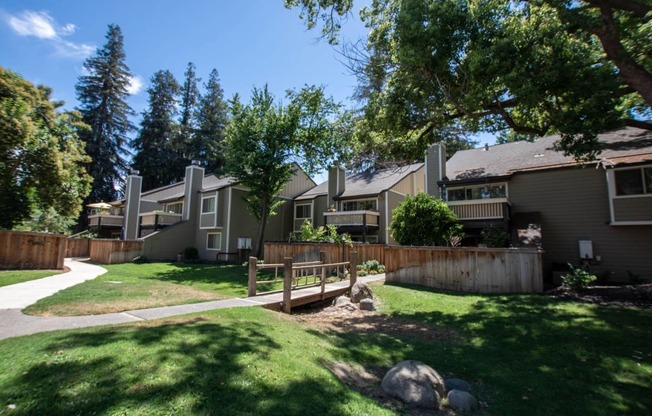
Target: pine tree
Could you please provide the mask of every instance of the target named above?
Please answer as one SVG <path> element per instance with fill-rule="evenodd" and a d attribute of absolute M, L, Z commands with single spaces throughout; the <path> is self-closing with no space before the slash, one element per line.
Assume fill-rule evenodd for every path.
<path fill-rule="evenodd" d="M 182 155 L 177 145 L 177 139 L 179 135 L 179 126 L 176 121 L 178 97 L 181 88 L 171 72 L 167 70 L 156 71 L 151 80 L 151 84 L 147 91 L 149 95 L 149 108 L 144 112 L 139 135 L 130 143 L 136 152 L 133 163 L 133 168 L 139 170 L 143 180 L 143 191 L 169 184 L 180 179 L 183 175 Z"/>
<path fill-rule="evenodd" d="M 200 164 L 205 167 L 207 172 L 218 174 L 222 174 L 224 171 L 225 160 L 223 155 L 224 149 L 225 130 L 228 122 L 228 108 L 223 98 L 223 91 L 219 82 L 219 75 L 217 70 L 213 69 L 210 74 L 208 81 L 205 85 L 205 92 L 200 99 L 197 114 L 198 129 L 192 142 L 189 148 L 189 155 L 191 159 L 200 161 Z"/>
<path fill-rule="evenodd" d="M 181 103 L 179 125 L 179 135 L 177 144 L 183 155 L 182 168 L 189 164 L 192 159 L 192 154 L 191 147 L 196 135 L 197 127 L 197 112 L 200 95 L 197 83 L 201 80 L 196 76 L 195 69 L 195 65 L 190 61 L 184 74 L 185 80 L 181 90 Z"/>
<path fill-rule="evenodd" d="M 97 50 L 96 55 L 87 59 L 83 65 L 88 74 L 80 77 L 76 86 L 77 96 L 80 103 L 79 109 L 85 123 L 91 127 L 90 131 L 80 135 L 85 144 L 86 152 L 92 160 L 87 169 L 93 179 L 92 190 L 85 202 L 108 201 L 117 199 L 120 195 L 120 188 L 127 165 L 125 158 L 128 154 L 126 147 L 128 133 L 135 129 L 129 119 L 134 113 L 126 101 L 132 76 L 125 62 L 125 54 L 123 46 L 123 36 L 118 25 L 109 25 L 106 37 L 107 41 L 103 47 Z"/>

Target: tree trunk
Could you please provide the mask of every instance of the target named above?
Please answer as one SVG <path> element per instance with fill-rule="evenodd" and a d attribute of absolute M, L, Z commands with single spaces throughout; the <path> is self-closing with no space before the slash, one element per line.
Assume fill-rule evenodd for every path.
<path fill-rule="evenodd" d="M 618 69 L 620 78 L 628 85 L 637 91 L 642 97 L 648 105 L 652 106 L 652 74 L 645 69 L 642 65 L 635 61 L 623 46 L 618 33 L 613 14 L 613 10 L 609 5 L 603 4 L 599 7 L 602 19 L 602 24 L 600 28 L 594 32 L 600 40 L 608 59 L 612 61 Z"/>
<path fill-rule="evenodd" d="M 261 211 L 259 227 L 258 234 L 258 241 L 256 247 L 256 252 L 255 257 L 259 259 L 261 258 L 262 250 L 264 242 L 264 234 L 269 213 L 269 202 L 264 198 L 261 202 Z"/>

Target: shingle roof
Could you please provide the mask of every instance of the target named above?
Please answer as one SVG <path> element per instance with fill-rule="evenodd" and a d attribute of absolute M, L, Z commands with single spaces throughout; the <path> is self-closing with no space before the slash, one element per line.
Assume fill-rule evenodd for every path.
<path fill-rule="evenodd" d="M 577 165 L 573 158 L 553 150 L 553 144 L 561 138 L 556 135 L 541 138 L 533 142 L 517 142 L 491 146 L 487 150 L 481 148 L 459 151 L 446 163 L 446 177 L 450 180 L 469 180 L 494 177 L 507 176 L 519 171 L 549 169 Z M 599 139 L 605 147 L 595 162 L 603 162 L 610 165 L 635 161 L 652 161 L 652 131 L 629 127 L 624 129 L 600 134 Z"/>
<path fill-rule="evenodd" d="M 365 172 L 346 175 L 345 180 L 345 191 L 336 199 L 344 199 L 365 196 L 377 195 L 391 188 L 410 174 L 425 166 L 422 162 L 397 168 L 393 168 L 369 172 Z M 321 195 L 327 195 L 328 191 L 328 180 L 313 188 L 294 199 L 299 200 L 303 200 L 312 199 Z"/>
<path fill-rule="evenodd" d="M 237 183 L 236 179 L 232 177 L 225 177 L 217 178 L 214 174 L 210 174 L 205 176 L 203 181 L 203 185 L 201 191 L 202 192 L 217 190 Z"/>

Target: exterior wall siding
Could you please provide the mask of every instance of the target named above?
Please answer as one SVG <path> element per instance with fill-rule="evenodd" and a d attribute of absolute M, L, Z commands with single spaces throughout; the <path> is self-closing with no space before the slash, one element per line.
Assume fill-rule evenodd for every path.
<path fill-rule="evenodd" d="M 299 167 L 290 181 L 281 191 L 280 196 L 284 197 L 293 198 L 311 189 L 316 186 L 313 180 L 302 170 Z"/>
<path fill-rule="evenodd" d="M 652 221 L 652 196 L 643 196 L 645 197 L 623 198 L 616 198 L 613 200 L 614 212 L 614 221 Z"/>
<path fill-rule="evenodd" d="M 152 260 L 163 261 L 167 261 L 176 260 L 178 254 L 182 252 L 186 247 L 195 246 L 195 230 L 197 225 L 195 221 L 183 221 L 167 227 L 155 233 L 153 233 L 143 238 L 143 255 Z"/>
<path fill-rule="evenodd" d="M 509 199 L 512 205 L 512 212 L 540 212 L 542 220 L 542 235 L 544 271 L 548 276 L 552 269 L 553 263 L 579 263 L 579 240 L 592 240 L 594 256 L 601 256 L 601 261 L 591 265 L 591 272 L 616 280 L 627 280 L 627 271 L 652 279 L 652 226 L 611 226 L 606 176 L 604 170 L 592 168 L 572 168 L 515 174 L 509 182 Z"/>
<path fill-rule="evenodd" d="M 382 230 L 388 229 L 392 221 L 392 212 L 405 198 L 399 194 L 392 192 L 387 192 L 388 198 L 388 221 Z M 387 231 L 388 240 L 385 242 L 388 244 L 398 244 L 391 236 L 391 232 Z"/>
<path fill-rule="evenodd" d="M 425 183 L 424 168 L 422 167 L 412 174 L 409 175 L 402 180 L 393 187 L 392 190 L 407 195 L 415 195 L 420 192 L 424 192 L 425 188 L 424 181 Z"/>

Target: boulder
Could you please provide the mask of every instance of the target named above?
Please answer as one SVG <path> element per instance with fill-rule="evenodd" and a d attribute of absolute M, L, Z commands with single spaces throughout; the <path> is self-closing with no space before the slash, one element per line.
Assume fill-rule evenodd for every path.
<path fill-rule="evenodd" d="M 381 383 L 382 390 L 388 395 L 399 399 L 405 403 L 412 406 L 435 409 L 439 409 L 441 398 L 445 395 L 444 380 L 434 369 L 419 361 L 413 360 L 408 360 L 399 363 L 387 372 Z"/>
<path fill-rule="evenodd" d="M 445 382 L 445 386 L 447 391 L 456 390 L 465 391 L 471 393 L 471 384 L 466 381 L 461 379 L 457 379 L 453 378 L 454 379 L 446 379 Z"/>
<path fill-rule="evenodd" d="M 376 310 L 375 305 L 373 299 L 361 299 L 359 305 L 359 309 L 362 310 L 368 311 L 372 311 Z"/>
<path fill-rule="evenodd" d="M 341 296 L 335 299 L 334 306 L 335 308 L 346 309 L 352 311 L 354 311 L 358 309 L 357 305 L 353 304 L 349 298 L 345 296 Z"/>
<path fill-rule="evenodd" d="M 359 303 L 363 299 L 373 299 L 373 295 L 371 290 L 367 283 L 361 282 L 356 282 L 351 289 L 350 294 L 351 302 L 355 303 Z"/>
<path fill-rule="evenodd" d="M 470 412 L 474 411 L 478 409 L 478 402 L 476 398 L 466 391 L 458 390 L 450 390 L 447 396 L 448 406 L 457 411 L 466 412 Z"/>

